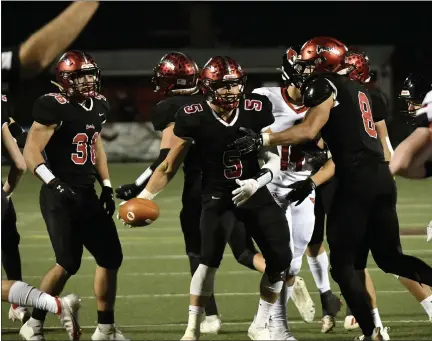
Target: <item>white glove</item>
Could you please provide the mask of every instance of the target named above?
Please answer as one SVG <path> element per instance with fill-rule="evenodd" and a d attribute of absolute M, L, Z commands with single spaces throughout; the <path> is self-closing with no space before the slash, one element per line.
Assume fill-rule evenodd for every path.
<path fill-rule="evenodd" d="M 242 205 L 258 190 L 259 186 L 257 180 L 253 179 L 241 180 L 237 179 L 236 182 L 240 187 L 231 192 L 234 196 L 232 199 L 235 205 L 238 207 Z"/>
<path fill-rule="evenodd" d="M 128 224 L 122 219 L 121 218 L 119 215 L 119 213 L 117 213 L 117 216 L 116 216 L 118 220 L 120 220 L 121 223 L 126 227 L 132 228 L 134 227 Z M 122 201 L 119 205 L 119 207 L 125 204 L 126 202 L 127 201 Z"/>
<path fill-rule="evenodd" d="M 432 241 L 432 221 L 430 221 L 428 226 L 427 227 L 427 242 L 428 242 Z"/>

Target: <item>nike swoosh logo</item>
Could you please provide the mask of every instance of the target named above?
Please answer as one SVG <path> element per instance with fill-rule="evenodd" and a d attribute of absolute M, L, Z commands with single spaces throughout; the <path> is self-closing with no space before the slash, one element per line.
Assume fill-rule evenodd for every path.
<path fill-rule="evenodd" d="M 218 197 L 212 196 L 212 199 L 216 199 L 217 200 L 221 198 L 219 197 Z"/>
<path fill-rule="evenodd" d="M 104 116 L 104 113 L 99 113 L 99 116 Z"/>

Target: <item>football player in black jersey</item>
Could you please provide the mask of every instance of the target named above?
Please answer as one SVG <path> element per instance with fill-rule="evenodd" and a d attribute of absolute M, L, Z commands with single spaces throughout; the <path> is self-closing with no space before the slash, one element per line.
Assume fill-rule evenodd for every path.
<path fill-rule="evenodd" d="M 432 268 L 422 261 L 414 257 L 405 255 L 401 251 L 398 219 L 396 211 L 396 188 L 394 180 L 384 159 L 382 147 L 378 140 L 371 108 L 371 99 L 367 90 L 363 85 L 335 72 L 341 69 L 347 49 L 345 45 L 333 38 L 319 37 L 310 40 L 304 44 L 297 66 L 312 74 L 305 81 L 302 88 L 304 104 L 310 108 L 304 122 L 279 133 L 255 135 L 251 132 L 234 143 L 240 153 L 264 146 L 283 144 L 296 144 L 315 139 L 320 131 L 330 150 L 336 167 L 335 176 L 338 182 L 328 218 L 327 235 L 330 248 L 331 275 L 339 285 L 343 295 L 362 329 L 366 338 L 379 339 L 381 335 L 381 328 L 375 328 L 370 306 L 364 290 L 364 285 L 355 270 L 354 266 L 361 243 L 366 240 L 377 264 L 384 271 L 400 275 L 430 285 L 432 281 Z"/>
<path fill-rule="evenodd" d="M 230 57 L 217 56 L 210 59 L 203 68 L 200 84 L 205 96 L 201 99 L 194 99 L 178 110 L 174 127 L 175 141 L 167 157 L 155 172 L 146 187 L 147 193 L 156 193 L 163 189 L 178 169 L 192 143 L 198 152 L 202 173 L 202 184 L 201 241 L 200 264 L 192 279 L 190 289 L 189 323 L 183 339 L 197 340 L 200 335 L 199 326 L 201 315 L 213 290 L 215 273 L 221 262 L 227 240 L 236 223 L 242 223 L 260 248 L 266 261 L 266 269 L 261 282 L 261 297 L 259 310 L 255 320 L 260 327 L 260 339 L 270 339 L 269 331 L 265 327 L 268 322 L 270 309 L 277 298 L 283 285 L 285 270 L 289 267 L 291 260 L 291 251 L 286 246 L 289 241 L 289 228 L 283 211 L 275 202 L 266 187 L 279 167 L 280 160 L 275 150 L 260 150 L 261 157 L 268 162 L 261 168 L 258 161 L 260 156 L 256 152 L 243 155 L 235 150 L 227 149 L 227 145 L 242 135 L 239 131 L 240 125 L 258 133 L 274 122 L 270 101 L 264 96 L 256 94 L 243 94 L 246 78 L 239 64 Z"/>
<path fill-rule="evenodd" d="M 162 132 L 159 157 L 137 179 L 134 183 L 122 185 L 115 190 L 117 198 L 128 200 L 136 196 L 152 200 L 156 195 L 150 195 L 144 189 L 153 172 L 165 159 L 171 147 L 174 133 L 175 112 L 186 104 L 195 101 L 201 101 L 203 97 L 198 85 L 199 69 L 196 63 L 188 56 L 179 52 L 172 52 L 163 56 L 154 69 L 154 76 L 152 80 L 156 92 L 163 92 L 167 97 L 151 108 L 150 116 L 154 129 Z M 200 223 L 201 211 L 201 170 L 198 149 L 192 145 L 184 161 L 184 182 L 182 198 L 182 209 L 180 215 L 180 221 L 186 248 L 186 253 L 189 259 L 191 273 L 193 276 L 200 263 L 201 241 Z M 252 239 L 246 236 L 244 229 L 240 223 L 234 228 L 228 241 L 238 262 L 252 269 L 256 268 L 263 272 L 265 267 L 264 260 L 255 248 Z M 217 334 L 222 326 L 214 296 L 212 294 L 205 309 L 206 317 L 200 327 L 202 333 L 208 333 Z M 123 220 L 124 225 L 128 226 Z"/>
<path fill-rule="evenodd" d="M 79 270 L 84 246 L 93 255 L 97 264 L 94 283 L 97 306 L 98 325 L 92 337 L 93 340 L 125 340 L 114 324 L 114 306 L 116 295 L 117 272 L 123 260 L 122 248 L 112 216 L 115 210 L 115 206 L 103 144 L 99 136 L 109 110 L 108 102 L 100 93 L 100 70 L 91 56 L 80 51 L 69 51 L 61 56 L 56 69 L 56 79 L 61 93 L 49 93 L 39 98 L 34 104 L 33 114 L 34 122 L 29 132 L 24 152 L 24 156 L 28 167 L 43 183 L 40 194 L 40 205 L 56 258 L 56 264 L 44 277 L 41 283 L 41 290 L 54 295 L 59 294 L 69 278 Z M 26 339 L 43 339 L 43 325 L 46 313 L 34 308 L 31 319 L 20 329 L 20 335 Z M 76 324 L 68 325 L 62 320 L 71 339 L 79 339 L 80 331 Z M 98 198 L 94 185 L 96 176 L 101 179 L 102 191 Z M 41 153 L 46 152 L 48 163 L 45 163 Z"/>

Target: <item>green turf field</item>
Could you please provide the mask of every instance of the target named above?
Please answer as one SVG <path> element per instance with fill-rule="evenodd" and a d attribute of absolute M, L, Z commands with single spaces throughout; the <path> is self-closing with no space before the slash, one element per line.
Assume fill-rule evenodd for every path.
<path fill-rule="evenodd" d="M 182 178 L 180 174 L 156 200 L 162 210 L 159 220 L 148 228 L 138 229 L 128 229 L 118 223 L 118 228 L 124 251 L 124 261 L 119 274 L 118 297 L 116 308 L 116 322 L 125 335 L 134 340 L 178 340 L 183 334 L 188 315 L 188 296 L 190 279 L 188 262 L 184 252 L 183 238 L 179 225 L 180 196 L 182 185 Z M 237 264 L 228 248 L 226 256 L 217 277 L 215 291 L 224 324 L 223 333 L 216 337 L 202 336 L 203 340 L 246 340 L 248 327 L 256 311 L 260 275 Z M 28 173 L 14 196 L 20 233 L 24 280 L 38 287 L 41 276 L 54 264 L 54 256 L 39 209 L 38 201 L 40 182 Z M 384 324 L 391 327 L 390 336 L 395 340 L 432 340 L 432 323 L 428 322 L 424 310 L 393 276 L 382 273 L 370 259 L 369 268 L 373 277 L 378 295 L 378 303 Z M 399 195 L 398 209 L 402 228 L 407 229 L 421 228 L 425 232 L 427 223 L 432 219 L 432 181 L 409 181 L 398 179 Z M 84 333 L 82 339 L 89 339 L 94 330 L 97 318 L 92 282 L 95 265 L 89 254 L 85 252 L 80 272 L 66 285 L 65 293 L 76 292 L 82 297 L 80 320 Z M 340 322 L 332 334 L 320 335 L 320 323 L 306 324 L 301 321 L 294 305 L 290 302 L 289 311 L 292 331 L 299 340 L 349 340 L 358 335 L 360 331 L 346 332 Z M 403 244 L 406 252 L 419 257 L 432 265 L 432 244 L 427 244 L 423 235 L 403 237 Z M 142 164 L 112 164 L 110 168 L 113 186 L 135 179 L 146 166 Z M 18 340 L 18 324 L 14 324 L 7 318 L 8 304 L 2 303 L 2 339 Z M 59 322 L 54 316 L 48 316 L 46 325 L 47 329 L 45 335 L 48 340 L 67 339 L 66 333 L 59 328 Z M 317 307 L 317 321 L 321 316 L 319 297 L 305 259 L 302 273 Z M 2 177 L 6 176 L 7 168 L 3 168 Z M 332 288 L 338 292 L 337 286 L 332 281 Z"/>

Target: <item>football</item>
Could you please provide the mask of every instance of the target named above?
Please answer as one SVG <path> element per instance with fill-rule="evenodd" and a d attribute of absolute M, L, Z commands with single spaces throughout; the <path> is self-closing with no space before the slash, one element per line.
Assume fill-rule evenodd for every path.
<path fill-rule="evenodd" d="M 139 198 L 134 198 L 127 201 L 127 202 L 120 206 L 119 211 L 119 217 L 124 220 L 128 224 L 134 227 L 141 227 L 146 226 L 150 224 L 156 220 L 159 216 L 159 208 L 153 201 L 145 199 Z"/>

